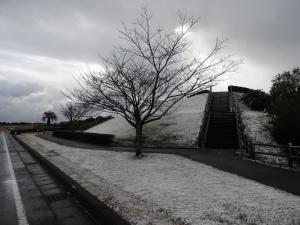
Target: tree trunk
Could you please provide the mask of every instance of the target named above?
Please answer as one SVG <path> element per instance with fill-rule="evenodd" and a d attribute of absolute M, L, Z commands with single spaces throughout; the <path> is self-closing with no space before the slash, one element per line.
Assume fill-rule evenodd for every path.
<path fill-rule="evenodd" d="M 142 153 L 141 149 L 142 147 L 142 125 L 137 125 L 136 130 L 136 155 L 137 157 L 141 155 Z"/>
<path fill-rule="evenodd" d="M 47 125 L 49 126 L 51 123 L 49 116 L 47 119 Z"/>
<path fill-rule="evenodd" d="M 75 126 L 72 118 L 69 122 L 68 130 L 69 128 L 72 132 L 73 131 L 76 129 L 74 128 Z"/>

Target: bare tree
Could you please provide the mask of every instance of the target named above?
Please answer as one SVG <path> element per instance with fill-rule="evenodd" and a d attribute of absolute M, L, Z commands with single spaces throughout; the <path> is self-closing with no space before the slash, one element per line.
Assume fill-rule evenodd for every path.
<path fill-rule="evenodd" d="M 68 119 L 69 123 L 69 128 L 74 129 L 74 122 L 75 122 L 85 117 L 91 112 L 91 108 L 89 105 L 78 103 L 73 100 L 73 101 L 68 102 L 66 105 L 62 105 L 60 110 L 64 117 Z M 67 97 L 70 99 L 71 99 L 68 95 Z"/>
<path fill-rule="evenodd" d="M 124 25 L 120 31 L 121 38 L 128 44 L 124 47 L 118 47 L 112 55 L 113 56 L 103 59 L 103 71 L 96 73 L 91 72 L 83 74 L 80 82 L 80 87 L 71 92 L 72 97 L 83 103 L 93 105 L 94 109 L 117 113 L 136 129 L 136 156 L 141 155 L 142 131 L 145 124 L 158 120 L 167 115 L 174 106 L 182 99 L 190 94 L 207 88 L 215 84 L 217 78 L 226 73 L 235 70 L 239 63 L 233 60 L 231 56 L 221 56 L 220 51 L 223 47 L 224 41 L 216 40 L 215 44 L 209 53 L 204 57 L 194 57 L 189 54 L 191 45 L 189 34 L 194 31 L 198 21 L 191 17 L 179 15 L 179 27 L 174 31 L 167 31 L 160 28 L 154 28 L 151 23 L 152 18 L 144 7 L 141 15 L 131 27 Z"/>
<path fill-rule="evenodd" d="M 89 106 L 86 106 L 82 104 L 77 104 L 73 102 L 69 102 L 65 105 L 62 105 L 61 108 L 61 112 L 65 118 L 66 118 L 71 122 L 79 120 L 85 117 L 90 111 L 91 110 Z"/>

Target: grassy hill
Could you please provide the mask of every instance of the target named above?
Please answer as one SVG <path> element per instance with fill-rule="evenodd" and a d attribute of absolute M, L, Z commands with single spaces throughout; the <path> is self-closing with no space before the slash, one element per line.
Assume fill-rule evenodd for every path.
<path fill-rule="evenodd" d="M 197 95 L 184 99 L 178 103 L 172 113 L 159 120 L 145 125 L 143 132 L 145 145 L 150 146 L 182 146 L 191 147 L 196 146 L 201 124 L 207 98 L 207 94 Z M 119 116 L 115 116 L 115 118 L 86 130 L 86 132 L 109 134 L 115 135 L 115 143 L 118 144 L 129 145 L 133 144 L 135 136 L 135 129 L 128 124 L 126 120 Z"/>

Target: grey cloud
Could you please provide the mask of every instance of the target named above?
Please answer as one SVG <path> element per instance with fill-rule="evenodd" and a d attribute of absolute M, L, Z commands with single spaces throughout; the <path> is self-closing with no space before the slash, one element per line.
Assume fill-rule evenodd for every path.
<path fill-rule="evenodd" d="M 65 120 L 64 119 L 60 112 L 60 107 L 65 101 L 65 100 L 59 90 L 55 89 L 49 90 L 50 89 L 39 92 L 32 93 L 26 96 L 18 97 L 6 97 L 0 95 L 0 105 L 3 107 L 0 107 L 0 121 L 4 121 L 8 122 L 10 121 L 41 122 L 42 113 L 48 110 L 54 111 L 57 115 L 59 121 Z"/>
<path fill-rule="evenodd" d="M 40 84 L 36 83 L 28 82 L 21 82 L 9 80 L 0 80 L 0 94 L 1 96 L 10 97 L 20 97 L 29 95 L 36 92 L 40 92 L 43 88 Z"/>
<path fill-rule="evenodd" d="M 86 1 L 78 0 L 50 0 L 46 1 L 30 0 L 23 1 L 15 0 L 0 0 L 0 51 L 12 52 L 49 57 L 62 60 L 72 60 L 85 63 L 91 63 L 98 62 L 98 54 L 107 55 L 113 50 L 113 46 L 120 44 L 117 30 L 121 27 L 121 22 L 130 23 L 139 15 L 141 5 L 147 5 L 154 16 L 154 23 L 173 30 L 178 22 L 176 14 L 178 10 L 193 16 L 201 18 L 199 25 L 199 35 L 208 35 L 212 37 L 228 38 L 228 52 L 233 53 L 245 60 L 246 67 L 241 66 L 240 76 L 233 75 L 232 83 L 239 85 L 248 85 L 253 88 L 268 88 L 272 77 L 276 74 L 299 65 L 300 51 L 300 31 L 299 27 L 300 15 L 300 0 L 255 0 L 251 1 L 229 0 L 225 1 L 215 0 L 208 1 L 200 0 L 147 0 L 143 1 L 137 0 L 126 1 L 122 0 L 107 1 L 101 0 L 90 0 Z M 40 74 L 39 82 L 30 83 L 30 79 L 21 81 L 13 77 L 16 71 L 9 70 L 5 73 L 11 77 L 7 84 L 0 86 L 0 96 L 13 96 L 0 101 L 0 105 L 5 101 L 8 108 L 0 110 L 0 118 L 17 119 L 18 117 L 10 115 L 9 110 L 17 111 L 22 108 L 20 99 L 35 110 L 26 113 L 20 114 L 20 118 L 31 120 L 39 120 L 39 113 L 43 108 L 52 107 L 57 111 L 58 105 L 54 98 L 63 99 L 59 94 L 59 87 L 53 88 L 54 83 L 48 82 L 50 76 L 59 76 L 66 71 L 52 65 L 23 60 L 17 60 L 13 58 L 0 58 L 0 66 L 10 66 L 10 68 L 26 68 L 26 77 L 30 77 L 30 70 Z M 195 45 L 206 45 L 209 43 L 199 43 L 196 39 Z M 19 71 L 19 77 L 22 76 L 23 71 Z M 66 83 L 66 78 L 61 80 Z"/>
<path fill-rule="evenodd" d="M 6 27 L 0 31 L 1 39 L 1 48 L 10 48 L 39 54 L 65 58 L 72 58 L 84 60 L 96 60 L 97 53 L 108 54 L 111 50 L 113 45 L 118 43 L 118 34 L 116 29 L 120 27 L 121 21 L 130 22 L 139 14 L 139 9 L 142 3 L 141 1 L 100 1 L 96 0 L 84 1 L 77 0 L 73 1 L 13 1 L 3 1 L 0 6 L 1 27 Z M 296 0 L 283 1 L 279 0 L 253 1 L 241 1 L 235 0 L 225 1 L 201 1 L 197 0 L 183 1 L 156 1 L 145 1 L 155 16 L 157 22 L 161 22 L 166 27 L 172 27 L 176 22 L 176 11 L 180 10 L 192 15 L 201 17 L 200 28 L 211 31 L 217 36 L 232 39 L 232 45 L 239 45 L 239 51 L 255 59 L 268 62 L 274 60 L 281 61 L 290 59 L 294 62 L 295 57 L 299 56 L 299 46 L 300 31 L 297 27 L 300 18 L 299 14 L 300 2 Z"/>

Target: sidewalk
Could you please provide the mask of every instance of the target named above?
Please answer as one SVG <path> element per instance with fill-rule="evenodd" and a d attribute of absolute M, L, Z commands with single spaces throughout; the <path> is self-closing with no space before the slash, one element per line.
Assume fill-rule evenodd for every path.
<path fill-rule="evenodd" d="M 7 225 L 58 225 L 99 225 L 103 223 L 97 220 L 90 214 L 86 212 L 86 208 L 79 204 L 74 196 L 69 195 L 69 189 L 63 184 L 46 169 L 41 165 L 40 161 L 31 156 L 18 142 L 9 135 L 0 133 L 0 200 L 3 207 L 0 208 L 0 224 Z"/>
<path fill-rule="evenodd" d="M 259 163 L 234 157 L 234 150 L 222 149 L 206 149 L 205 151 L 193 149 L 167 149 L 145 148 L 144 147 L 143 152 L 148 153 L 154 153 L 173 154 L 182 156 L 195 161 L 203 163 L 224 171 L 236 174 L 243 177 L 256 181 L 260 183 L 280 189 L 294 194 L 300 196 L 300 172 L 293 171 L 277 167 L 274 167 Z M 134 152 L 134 148 L 124 147 L 111 147 L 97 146 L 75 141 L 68 140 L 42 134 L 38 136 L 51 141 L 63 145 L 74 147 L 90 149 L 103 149 L 120 152 Z"/>
<path fill-rule="evenodd" d="M 20 192 L 14 192 L 14 190 L 17 186 L 15 177 L 13 177 L 13 176 L 10 164 L 10 160 L 7 149 L 7 146 L 4 140 L 3 134 L 1 132 L 0 134 L 0 199 L 1 203 L 6 207 L 0 207 L 0 212 L 1 224 L 12 225 L 18 225 L 19 223 L 19 216 L 17 212 L 17 208 L 16 193 L 20 194 L 18 193 Z"/>

